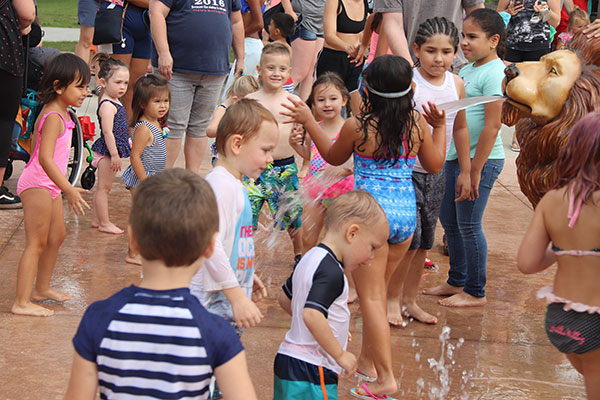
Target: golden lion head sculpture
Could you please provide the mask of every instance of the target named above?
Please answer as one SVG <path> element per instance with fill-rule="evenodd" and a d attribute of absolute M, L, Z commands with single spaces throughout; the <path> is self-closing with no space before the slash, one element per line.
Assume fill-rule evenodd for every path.
<path fill-rule="evenodd" d="M 503 105 L 502 122 L 510 127 L 516 124 L 515 128 L 521 151 L 516 161 L 518 179 L 521 190 L 535 207 L 543 195 L 557 183 L 557 173 L 555 162 L 562 147 L 566 142 L 569 129 L 582 117 L 592 110 L 600 110 L 600 38 L 589 39 L 579 32 L 572 40 L 567 50 L 556 51 L 541 58 L 539 62 L 524 62 L 508 66 L 505 71 L 504 89 L 507 99 Z"/>

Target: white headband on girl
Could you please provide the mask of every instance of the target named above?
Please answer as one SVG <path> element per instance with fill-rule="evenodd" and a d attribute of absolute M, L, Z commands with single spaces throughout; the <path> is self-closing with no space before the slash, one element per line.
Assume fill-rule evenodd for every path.
<path fill-rule="evenodd" d="M 395 92 L 385 93 L 377 91 L 370 87 L 366 80 L 362 79 L 367 89 L 374 94 L 384 98 L 390 98 L 388 99 L 398 98 L 402 97 L 406 95 L 411 91 L 412 87 L 412 82 L 407 89 L 400 92 Z"/>

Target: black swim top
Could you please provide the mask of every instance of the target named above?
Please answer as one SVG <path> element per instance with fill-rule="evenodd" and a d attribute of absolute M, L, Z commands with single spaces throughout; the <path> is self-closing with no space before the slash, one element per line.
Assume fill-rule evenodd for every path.
<path fill-rule="evenodd" d="M 581 256 L 600 256 L 600 248 L 596 248 L 591 250 L 564 250 L 553 244 L 552 245 L 552 251 L 558 256 L 562 255 Z"/>
<path fill-rule="evenodd" d="M 342 0 L 338 0 L 337 25 L 337 32 L 342 33 L 350 34 L 354 34 L 361 33 L 364 29 L 366 22 L 368 11 L 368 0 L 363 0 L 364 6 L 364 18 L 360 21 L 351 20 L 348 16 L 346 12 L 345 7 Z"/>

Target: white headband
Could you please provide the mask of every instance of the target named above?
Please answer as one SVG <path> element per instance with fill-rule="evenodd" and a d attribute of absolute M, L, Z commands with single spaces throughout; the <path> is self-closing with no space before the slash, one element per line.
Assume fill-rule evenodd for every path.
<path fill-rule="evenodd" d="M 400 92 L 395 92 L 385 93 L 377 91 L 370 87 L 368 83 L 363 78 L 363 81 L 367 89 L 374 94 L 384 98 L 390 98 L 388 99 L 398 98 L 402 97 L 406 95 L 410 92 L 412 88 L 412 84 L 411 83 L 407 89 Z"/>

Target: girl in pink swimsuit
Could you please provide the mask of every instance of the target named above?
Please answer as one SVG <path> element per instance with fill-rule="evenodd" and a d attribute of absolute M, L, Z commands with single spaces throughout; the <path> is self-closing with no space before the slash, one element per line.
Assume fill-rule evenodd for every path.
<path fill-rule="evenodd" d="M 545 194 L 537 206 L 532 221 L 519 250 L 517 264 L 520 271 L 526 274 L 541 272 L 556 262 L 558 266 L 553 285 L 539 289 L 538 297 L 546 300 L 547 304 L 545 327 L 549 340 L 560 352 L 564 353 L 576 370 L 583 373 L 588 399 L 600 399 L 600 373 L 598 369 L 600 362 L 600 292 L 598 288 L 600 275 L 600 112 L 593 112 L 581 119 L 570 131 L 568 140 L 560 155 L 556 166 L 561 175 L 554 189 Z"/>
<path fill-rule="evenodd" d="M 50 287 L 50 281 L 56 261 L 59 248 L 65 238 L 65 231 L 61 191 L 65 193 L 70 210 L 78 214 L 84 215 L 84 207 L 90 208 L 80 194 L 86 190 L 73 187 L 65 177 L 70 152 L 72 133 L 75 124 L 70 119 L 67 106 L 80 106 L 86 97 L 90 74 L 88 65 L 80 58 L 71 54 L 60 54 L 49 61 L 45 69 L 41 84 L 40 99 L 45 104 L 36 124 L 33 140 L 33 153 L 18 182 L 17 190 L 23 202 L 26 244 L 18 269 L 16 296 L 11 311 L 15 314 L 39 316 L 51 316 L 53 311 L 32 302 L 48 300 L 63 302 L 70 299 L 69 294 L 58 292 Z M 37 278 L 34 289 L 33 284 L 37 273 Z"/>

